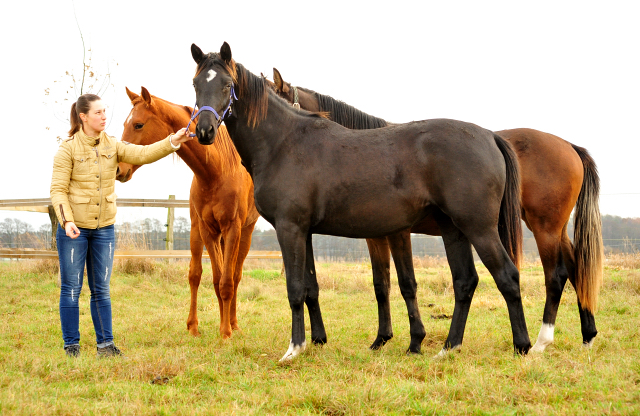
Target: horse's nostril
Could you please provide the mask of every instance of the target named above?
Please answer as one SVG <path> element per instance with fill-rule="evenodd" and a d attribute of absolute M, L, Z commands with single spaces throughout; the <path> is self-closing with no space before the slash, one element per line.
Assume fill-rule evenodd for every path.
<path fill-rule="evenodd" d="M 116 172 L 116 176 L 117 178 L 120 174 L 120 169 L 118 165 Z"/>

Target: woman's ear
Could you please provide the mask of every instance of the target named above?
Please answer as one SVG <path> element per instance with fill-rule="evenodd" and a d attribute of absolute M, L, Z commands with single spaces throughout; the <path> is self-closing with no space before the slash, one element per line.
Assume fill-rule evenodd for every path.
<path fill-rule="evenodd" d="M 79 114 L 80 119 L 84 122 L 87 122 L 88 120 L 88 118 L 86 114 L 82 113 Z"/>

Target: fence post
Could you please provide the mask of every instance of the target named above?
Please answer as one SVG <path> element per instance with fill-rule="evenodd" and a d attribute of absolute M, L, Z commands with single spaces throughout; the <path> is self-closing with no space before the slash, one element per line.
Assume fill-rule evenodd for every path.
<path fill-rule="evenodd" d="M 51 223 L 51 250 L 57 250 L 56 233 L 57 233 L 58 221 L 57 216 L 54 209 L 52 205 L 48 205 L 48 212 Z"/>
<path fill-rule="evenodd" d="M 166 225 L 167 229 L 165 241 L 166 241 L 165 246 L 166 250 L 173 250 L 174 244 L 173 234 L 174 216 L 174 207 L 169 207 L 168 210 L 167 223 Z M 169 195 L 169 200 L 175 200 L 175 195 Z"/>

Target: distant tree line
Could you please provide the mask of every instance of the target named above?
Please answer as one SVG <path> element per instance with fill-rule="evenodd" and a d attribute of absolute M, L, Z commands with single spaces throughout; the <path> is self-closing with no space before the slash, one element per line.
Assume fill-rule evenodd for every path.
<path fill-rule="evenodd" d="M 138 221 L 116 224 L 116 244 L 119 249 L 139 249 L 160 250 L 165 248 L 166 225 L 156 219 L 146 219 Z M 640 251 L 640 218 L 624 218 L 606 215 L 602 219 L 603 238 L 606 252 L 615 253 L 636 252 Z M 47 249 L 51 247 L 51 232 L 49 224 L 43 225 L 36 230 L 30 224 L 18 219 L 7 218 L 0 223 L 0 247 Z M 369 258 L 366 241 L 362 239 L 353 239 L 321 235 L 313 235 L 314 256 L 318 259 L 355 261 Z M 441 238 L 422 235 L 412 235 L 412 244 L 413 254 L 417 256 L 446 256 Z M 267 230 L 254 230 L 251 249 L 275 251 L 280 249 L 274 229 Z M 189 250 L 190 223 L 189 218 L 177 217 L 174 222 L 174 250 Z M 529 257 L 537 256 L 537 248 L 532 233 L 525 227 L 524 236 L 524 254 Z M 569 236 L 573 235 L 573 225 L 571 220 L 569 227 Z"/>

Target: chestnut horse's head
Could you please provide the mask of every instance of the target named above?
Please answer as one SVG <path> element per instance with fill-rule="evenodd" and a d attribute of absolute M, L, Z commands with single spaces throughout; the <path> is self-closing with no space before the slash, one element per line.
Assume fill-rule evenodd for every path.
<path fill-rule="evenodd" d="M 121 140 L 126 143 L 140 145 L 148 145 L 159 141 L 165 138 L 173 132 L 172 128 L 161 116 L 160 110 L 158 104 L 161 104 L 156 97 L 151 96 L 147 89 L 143 87 L 141 89 L 141 95 L 137 95 L 126 88 L 126 92 L 130 99 L 133 107 L 128 117 L 124 123 L 124 131 Z M 131 179 L 132 175 L 140 166 L 122 162 L 119 164 L 116 179 L 122 182 L 126 182 Z"/>

